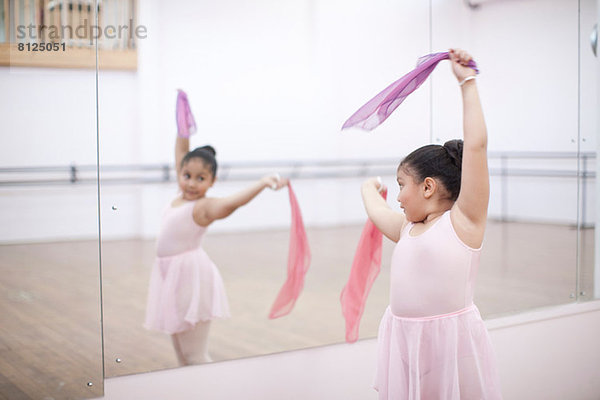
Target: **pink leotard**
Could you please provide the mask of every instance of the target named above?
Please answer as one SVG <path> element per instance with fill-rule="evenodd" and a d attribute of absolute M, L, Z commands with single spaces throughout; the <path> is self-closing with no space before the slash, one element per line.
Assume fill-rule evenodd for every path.
<path fill-rule="evenodd" d="M 165 209 L 161 226 L 156 245 L 158 257 L 170 257 L 198 248 L 201 244 L 201 240 L 207 229 L 195 223 L 193 219 L 193 214 L 194 201 L 189 201 L 177 206 L 170 205 Z"/>
<path fill-rule="evenodd" d="M 473 303 L 473 291 L 480 258 L 480 249 L 473 249 L 464 244 L 458 237 L 453 227 L 448 210 L 426 231 L 417 236 L 411 236 L 412 223 L 407 224 L 393 252 L 391 266 L 390 307 L 394 315 L 405 317 L 419 317 L 445 314 L 468 307 Z"/>

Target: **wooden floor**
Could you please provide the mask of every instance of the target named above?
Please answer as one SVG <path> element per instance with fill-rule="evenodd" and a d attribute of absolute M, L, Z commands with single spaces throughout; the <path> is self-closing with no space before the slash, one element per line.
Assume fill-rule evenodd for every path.
<path fill-rule="evenodd" d="M 100 396 L 102 391 L 101 335 L 99 293 L 98 246 L 97 242 L 52 243 L 28 245 L 0 246 L 0 399 L 20 400 L 25 399 L 67 399 Z"/>
<path fill-rule="evenodd" d="M 100 291 L 97 241 L 0 246 L 0 399 L 71 399 L 101 396 L 102 390 L 102 342 L 100 316 Z M 211 328 L 210 347 L 213 360 L 219 361 L 342 342 L 344 338 L 344 321 L 341 315 L 339 296 L 347 278 L 362 226 L 330 229 L 309 229 L 308 233 L 313 257 L 302 294 L 291 314 L 276 320 L 266 318 L 270 307 L 285 279 L 289 231 L 277 231 L 207 235 L 203 246 L 222 272 L 231 307 L 232 319 L 214 321 Z M 487 230 L 476 292 L 476 301 L 484 318 L 526 309 L 570 302 L 576 289 L 576 229 L 562 226 L 491 222 Z M 178 367 L 168 336 L 143 329 L 147 287 L 154 254 L 154 241 L 143 240 L 108 241 L 102 244 L 102 274 L 104 357 L 106 377 Z M 370 294 L 360 327 L 360 338 L 375 337 L 380 317 L 388 303 L 389 265 L 393 243 L 384 240 L 383 266 Z M 581 235 L 583 291 L 591 294 L 594 230 L 586 229 Z"/>

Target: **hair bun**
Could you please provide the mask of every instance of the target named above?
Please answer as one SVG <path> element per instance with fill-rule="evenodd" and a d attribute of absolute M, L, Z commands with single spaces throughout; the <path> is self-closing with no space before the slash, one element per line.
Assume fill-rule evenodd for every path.
<path fill-rule="evenodd" d="M 460 169 L 462 167 L 463 145 L 464 144 L 463 140 L 458 139 L 454 139 L 446 142 L 443 146 L 449 156 L 452 160 L 455 165 Z"/>
<path fill-rule="evenodd" d="M 202 151 L 210 153 L 212 156 L 216 156 L 216 151 L 213 147 L 209 145 L 205 145 L 197 148 L 193 150 L 196 151 Z"/>

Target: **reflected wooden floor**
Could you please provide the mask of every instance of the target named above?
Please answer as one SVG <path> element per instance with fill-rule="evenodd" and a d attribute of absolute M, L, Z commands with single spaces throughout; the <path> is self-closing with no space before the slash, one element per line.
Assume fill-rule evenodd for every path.
<path fill-rule="evenodd" d="M 68 399 L 100 396 L 102 392 L 102 355 L 99 294 L 98 241 L 85 242 L 53 243 L 0 246 L 0 399 L 20 400 L 29 399 Z"/>
<path fill-rule="evenodd" d="M 86 382 L 101 379 L 101 351 L 99 315 L 98 252 L 96 241 L 0 246 L 0 260 L 2 297 L 0 301 L 0 399 L 84 398 L 99 396 L 100 385 L 89 387 Z M 339 302 L 340 292 L 345 283 L 362 227 L 308 229 L 313 260 L 301 295 L 290 315 L 274 320 L 267 319 L 269 309 L 286 277 L 288 231 L 210 234 L 205 238 L 204 247 L 222 273 L 231 307 L 232 319 L 214 321 L 211 328 L 210 345 L 212 359 L 219 361 L 342 342 L 344 338 L 344 325 Z M 488 227 L 476 291 L 476 301 L 484 318 L 520 310 L 570 302 L 575 291 L 577 234 L 573 227 L 547 225 L 491 222 Z M 178 367 L 168 336 L 143 329 L 147 287 L 154 254 L 154 241 L 150 240 L 105 241 L 102 245 L 105 366 L 106 377 Z M 360 326 L 360 338 L 376 337 L 379 319 L 388 304 L 389 264 L 394 243 L 384 240 L 383 259 L 381 271 L 371 291 Z M 586 229 L 581 234 L 583 291 L 591 292 L 594 230 Z"/>

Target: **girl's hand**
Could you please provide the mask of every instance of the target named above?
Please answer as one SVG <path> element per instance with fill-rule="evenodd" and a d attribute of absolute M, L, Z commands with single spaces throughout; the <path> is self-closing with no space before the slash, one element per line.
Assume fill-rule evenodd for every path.
<path fill-rule="evenodd" d="M 289 180 L 287 179 L 283 179 L 278 175 L 280 174 L 274 174 L 272 175 L 268 175 L 262 178 L 261 177 L 261 182 L 267 187 L 271 188 L 273 190 L 278 190 L 282 188 L 288 184 Z"/>
<path fill-rule="evenodd" d="M 452 65 L 452 69 L 454 74 L 459 82 L 461 82 L 466 78 L 470 76 L 475 76 L 476 74 L 475 70 L 467 66 L 468 62 L 473 58 L 469 53 L 464 50 L 460 49 L 449 49 L 449 54 Z"/>
<path fill-rule="evenodd" d="M 378 192 L 382 192 L 387 189 L 383 184 L 380 176 L 377 177 L 370 178 L 362 184 L 364 185 L 362 186 L 370 186 L 375 188 Z"/>

